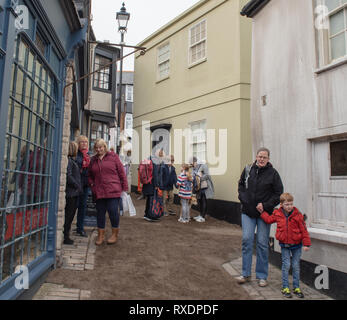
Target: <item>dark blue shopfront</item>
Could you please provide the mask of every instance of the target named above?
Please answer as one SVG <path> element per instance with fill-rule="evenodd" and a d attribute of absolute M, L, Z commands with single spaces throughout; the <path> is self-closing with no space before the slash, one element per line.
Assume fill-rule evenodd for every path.
<path fill-rule="evenodd" d="M 20 1 L 0 0 L 0 171 L 2 179 L 0 186 L 0 299 L 16 299 L 26 290 L 26 280 L 29 287 L 43 274 L 55 264 L 57 211 L 59 184 L 62 135 L 64 114 L 64 103 L 63 90 L 65 85 L 66 67 L 68 61 L 75 60 L 75 54 L 85 38 L 86 28 L 81 25 L 72 1 L 55 0 L 45 1 L 34 0 Z"/>

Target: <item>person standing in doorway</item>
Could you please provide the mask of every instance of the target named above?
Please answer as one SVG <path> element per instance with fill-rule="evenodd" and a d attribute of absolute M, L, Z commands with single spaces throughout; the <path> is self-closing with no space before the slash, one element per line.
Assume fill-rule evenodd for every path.
<path fill-rule="evenodd" d="M 255 229 L 257 229 L 256 242 L 256 276 L 259 286 L 263 287 L 267 286 L 268 270 L 268 246 L 270 230 L 270 225 L 266 224 L 260 217 L 260 214 L 265 211 L 271 214 L 276 206 L 280 203 L 280 196 L 283 192 L 283 185 L 279 174 L 269 161 L 270 159 L 270 151 L 266 148 L 261 148 L 257 151 L 256 160 L 251 166 L 246 166 L 241 175 L 238 185 L 239 198 L 242 208 L 241 220 L 242 226 L 242 275 L 236 278 L 239 285 L 251 280 L 251 276 L 252 258 Z"/>
<path fill-rule="evenodd" d="M 82 188 L 83 190 L 79 198 L 76 229 L 77 234 L 83 237 L 88 237 L 84 229 L 84 221 L 86 213 L 88 195 L 89 191 L 88 180 L 88 167 L 90 163 L 89 142 L 86 136 L 81 135 L 77 138 L 78 150 L 76 161 L 80 169 L 81 177 Z"/>

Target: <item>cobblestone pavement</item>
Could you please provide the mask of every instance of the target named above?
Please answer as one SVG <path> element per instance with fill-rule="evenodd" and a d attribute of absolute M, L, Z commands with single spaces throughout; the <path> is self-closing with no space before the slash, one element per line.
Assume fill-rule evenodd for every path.
<path fill-rule="evenodd" d="M 97 235 L 95 228 L 89 227 L 84 227 L 89 237 L 83 237 L 77 236 L 75 232 L 71 232 L 71 239 L 75 241 L 73 245 L 62 245 L 63 261 L 61 268 L 65 269 L 81 271 L 88 270 L 94 270 L 95 256 L 96 247 L 95 243 L 95 239 Z M 67 288 L 62 285 L 50 283 L 44 283 L 32 299 L 35 300 L 85 300 L 90 298 L 91 292 L 86 290 Z"/>
<path fill-rule="evenodd" d="M 293 298 L 289 299 L 284 297 L 281 292 L 282 285 L 281 270 L 275 266 L 269 263 L 269 273 L 268 286 L 264 287 L 259 287 L 256 279 L 255 278 L 255 270 L 253 270 L 252 280 L 250 282 L 240 285 L 244 289 L 245 289 L 252 299 L 257 300 L 333 300 L 333 299 L 308 286 L 302 282 L 300 284 L 301 289 L 305 296 L 305 298 L 301 299 L 293 295 Z M 224 269 L 233 277 L 236 277 L 240 275 L 242 270 L 242 257 L 231 261 L 223 265 Z M 254 256 L 253 261 L 257 258 Z M 291 282 L 291 274 L 289 278 Z"/>

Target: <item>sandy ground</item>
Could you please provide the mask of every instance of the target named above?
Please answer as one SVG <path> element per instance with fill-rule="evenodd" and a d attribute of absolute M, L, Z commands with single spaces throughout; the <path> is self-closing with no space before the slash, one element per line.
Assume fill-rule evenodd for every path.
<path fill-rule="evenodd" d="M 70 288 L 76 288 L 91 291 L 91 299 L 103 300 L 120 299 L 130 300 L 135 299 L 167 299 L 171 300 L 182 299 L 220 300 L 231 299 L 251 299 L 246 292 L 223 268 L 223 264 L 241 256 L 241 227 L 208 217 L 206 223 L 198 223 L 193 220 L 189 223 L 185 224 L 177 222 L 178 216 L 162 217 L 160 222 L 148 222 L 143 219 L 145 200 L 136 200 L 137 195 L 133 194 L 132 198 L 138 214 L 134 217 L 125 216 L 121 217 L 119 240 L 115 245 L 104 245 L 97 247 L 95 269 L 90 271 L 77 271 L 57 269 L 50 273 L 46 282 L 61 284 Z M 107 231 L 107 237 L 111 234 L 108 220 Z M 190 216 L 199 215 L 193 209 Z M 175 206 L 178 213 L 180 206 Z"/>

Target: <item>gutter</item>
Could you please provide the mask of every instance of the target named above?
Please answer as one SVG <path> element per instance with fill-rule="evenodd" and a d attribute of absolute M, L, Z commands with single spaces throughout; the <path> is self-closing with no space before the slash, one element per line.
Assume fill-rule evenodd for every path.
<path fill-rule="evenodd" d="M 253 18 L 257 13 L 261 11 L 264 6 L 272 0 L 251 0 L 243 7 L 240 13 L 242 16 L 246 16 L 249 18 Z"/>

